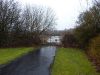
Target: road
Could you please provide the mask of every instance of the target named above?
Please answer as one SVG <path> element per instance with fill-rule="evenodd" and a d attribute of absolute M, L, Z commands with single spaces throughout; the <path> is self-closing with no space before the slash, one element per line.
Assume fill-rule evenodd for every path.
<path fill-rule="evenodd" d="M 29 53 L 29 54 L 24 56 L 17 60 L 9 64 L 5 67 L 1 69 L 1 71 L 0 75 L 50 75 L 50 66 L 52 63 L 55 55 L 56 49 L 56 47 L 50 46 L 46 46 L 48 47 L 43 47 L 40 49 L 34 52 Z"/>

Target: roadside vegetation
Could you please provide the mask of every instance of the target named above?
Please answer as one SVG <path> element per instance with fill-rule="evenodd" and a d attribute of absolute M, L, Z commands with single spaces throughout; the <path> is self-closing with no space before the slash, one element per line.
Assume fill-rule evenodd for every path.
<path fill-rule="evenodd" d="M 46 31 L 52 30 L 52 29 L 56 23 L 56 18 L 54 13 L 52 9 L 48 7 L 38 6 L 39 5 L 28 6 L 28 5 L 23 8 L 21 8 L 19 3 L 14 0 L 0 0 L 0 47 L 16 47 L 29 46 L 38 45 L 42 43 L 43 34 L 47 32 Z"/>
<path fill-rule="evenodd" d="M 100 35 L 92 39 L 91 40 L 88 47 L 89 50 L 88 53 L 90 57 L 92 62 L 97 65 L 96 68 L 99 72 L 100 70 Z"/>
<path fill-rule="evenodd" d="M 92 65 L 92 64 L 87 58 L 84 52 L 78 49 L 72 48 L 59 48 L 55 57 L 54 63 L 52 68 L 51 75 L 100 75 L 100 73 L 96 73 L 96 71 Z"/>
<path fill-rule="evenodd" d="M 0 51 L 0 65 L 8 63 L 22 56 L 31 51 L 36 50 L 31 47 L 24 47 L 22 48 L 1 48 Z"/>
<path fill-rule="evenodd" d="M 76 27 L 72 29 L 68 30 L 67 30 L 63 33 L 63 37 L 61 41 L 62 41 L 62 46 L 67 48 L 68 47 L 75 48 L 79 48 L 87 53 L 88 57 L 92 62 L 95 66 L 98 72 L 100 72 L 100 1 L 98 0 L 94 0 L 94 4 L 93 2 L 94 5 L 87 10 L 83 12 L 81 12 L 76 23 L 77 23 Z"/>

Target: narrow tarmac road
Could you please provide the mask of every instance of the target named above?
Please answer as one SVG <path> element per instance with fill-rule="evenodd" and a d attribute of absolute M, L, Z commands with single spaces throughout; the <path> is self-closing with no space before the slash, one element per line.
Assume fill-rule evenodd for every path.
<path fill-rule="evenodd" d="M 38 50 L 35 52 L 30 53 L 27 55 L 26 55 L 10 64 L 5 67 L 1 69 L 0 75 L 50 75 L 50 65 L 52 64 L 55 54 L 56 51 L 56 47 L 50 46 L 46 46 L 48 47 L 43 47 L 39 50 Z"/>

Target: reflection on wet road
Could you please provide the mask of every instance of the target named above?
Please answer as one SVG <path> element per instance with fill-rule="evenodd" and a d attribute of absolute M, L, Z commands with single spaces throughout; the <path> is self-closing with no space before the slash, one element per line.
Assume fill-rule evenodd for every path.
<path fill-rule="evenodd" d="M 50 64 L 52 64 L 54 56 L 55 56 L 56 47 L 50 46 L 46 46 L 48 47 L 43 47 L 39 50 L 38 50 L 35 52 L 30 53 L 27 55 L 26 55 L 23 57 L 12 63 L 5 67 L 1 69 L 1 71 L 0 75 L 50 75 L 50 70 L 49 72 Z"/>

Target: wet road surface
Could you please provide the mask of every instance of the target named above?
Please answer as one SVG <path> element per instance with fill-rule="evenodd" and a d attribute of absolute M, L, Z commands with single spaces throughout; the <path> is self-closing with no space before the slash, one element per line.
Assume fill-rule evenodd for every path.
<path fill-rule="evenodd" d="M 5 67 L 1 69 L 1 71 L 0 75 L 50 75 L 50 66 L 52 63 L 55 55 L 56 47 L 50 46 L 46 47 L 43 47 L 39 50 L 35 51 L 37 52 L 32 52 L 27 55 L 26 55 L 10 64 Z"/>

